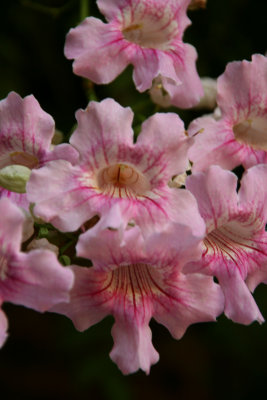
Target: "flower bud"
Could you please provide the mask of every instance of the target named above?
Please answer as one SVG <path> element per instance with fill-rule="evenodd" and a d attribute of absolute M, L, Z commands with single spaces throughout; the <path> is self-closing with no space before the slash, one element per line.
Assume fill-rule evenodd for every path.
<path fill-rule="evenodd" d="M 16 192 L 19 193 L 25 193 L 26 191 L 26 184 L 28 181 L 31 173 L 30 169 L 22 165 L 11 165 L 5 167 L 0 170 L 0 186 L 10 191 Z"/>

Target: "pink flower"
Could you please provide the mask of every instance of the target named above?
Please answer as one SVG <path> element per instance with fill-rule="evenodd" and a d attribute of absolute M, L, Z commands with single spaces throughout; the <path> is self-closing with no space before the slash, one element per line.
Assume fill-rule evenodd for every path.
<path fill-rule="evenodd" d="M 36 215 L 63 231 L 74 231 L 95 215 L 105 216 L 109 214 L 114 205 L 119 204 L 126 224 L 133 219 L 145 231 L 161 227 L 170 220 L 178 221 L 190 226 L 194 218 L 194 228 L 198 235 L 199 229 L 202 233 L 203 223 L 198 212 L 196 202 L 190 192 L 184 189 L 172 189 L 167 186 L 171 177 L 185 171 L 188 164 L 187 152 L 192 140 L 185 135 L 183 123 L 175 113 L 155 114 L 143 123 L 141 132 L 135 144 L 133 142 L 133 132 L 131 126 L 133 114 L 129 108 L 124 108 L 111 99 L 105 99 L 101 103 L 91 102 L 86 110 L 79 110 L 76 114 L 78 125 L 70 140 L 71 144 L 80 152 L 80 164 L 75 166 L 64 160 L 53 161 L 41 168 L 33 171 L 27 186 L 27 191 L 30 201 L 36 203 L 34 210 Z"/>
<path fill-rule="evenodd" d="M 183 32 L 191 22 L 186 15 L 186 10 L 190 0 L 116 0 L 110 1 L 98 0 L 97 3 L 101 12 L 106 16 L 107 24 L 93 17 L 86 18 L 78 27 L 71 29 L 67 37 L 65 49 L 65 54 L 68 59 L 74 59 L 73 69 L 76 74 L 87 78 L 99 84 L 108 83 L 118 76 L 130 63 L 134 66 L 133 79 L 138 91 L 143 92 L 151 87 L 153 79 L 160 75 L 166 78 L 166 84 L 170 84 L 170 92 L 177 97 L 177 101 L 181 107 L 190 107 L 198 102 L 203 93 L 202 88 L 196 69 L 195 63 L 197 56 L 195 48 L 182 42 Z"/>
<path fill-rule="evenodd" d="M 231 169 L 241 164 L 246 168 L 261 163 L 267 163 L 267 62 L 267 58 L 259 54 L 252 55 L 252 61 L 233 62 L 227 65 L 226 70 L 219 78 L 217 84 L 218 93 L 217 98 L 217 102 L 222 114 L 221 119 L 217 122 L 211 117 L 207 116 L 199 118 L 192 122 L 189 127 L 189 135 L 192 136 L 199 132 L 195 137 L 195 144 L 191 149 L 189 155 L 194 164 L 193 171 L 202 171 L 212 164 L 217 164 L 224 168 Z"/>
<path fill-rule="evenodd" d="M 1 216 L 0 231 L 0 305 L 5 301 L 24 306 L 43 312 L 47 310 L 57 303 L 65 302 L 69 300 L 69 291 L 73 283 L 73 276 L 72 271 L 60 265 L 54 253 L 48 250 L 34 250 L 28 253 L 22 253 L 20 249 L 24 219 L 23 212 L 7 198 L 2 198 L 0 201 L 0 212 Z M 7 321 L 4 313 L 0 309 L 0 345 L 2 345 L 7 335 Z"/>
<path fill-rule="evenodd" d="M 237 178 L 233 173 L 222 169 L 218 166 L 212 166 L 204 173 L 196 173 L 187 178 L 186 186 L 194 195 L 198 202 L 200 212 L 206 223 L 206 236 L 203 242 L 203 251 L 202 260 L 185 267 L 187 271 L 196 271 L 213 275 L 217 277 L 225 295 L 225 313 L 227 317 L 239 323 L 248 324 L 255 320 L 263 323 L 264 320 L 250 292 L 260 283 L 267 280 L 267 233 L 265 227 L 267 220 L 267 165 L 259 165 L 248 169 L 242 178 L 240 191 L 236 192 Z"/>
<path fill-rule="evenodd" d="M 152 233 L 145 242 L 138 227 L 128 228 L 122 238 L 120 217 L 118 212 L 111 221 L 100 221 L 96 226 L 80 236 L 77 248 L 78 256 L 89 258 L 93 261 L 94 266 L 90 268 L 75 266 L 71 267 L 75 275 L 75 284 L 71 292 L 71 299 L 69 304 L 55 306 L 51 311 L 62 313 L 71 318 L 75 326 L 79 331 L 83 331 L 110 314 L 114 315 L 115 323 L 112 329 L 114 345 L 110 355 L 112 359 L 125 374 L 132 373 L 140 368 L 148 374 L 151 365 L 157 362 L 159 357 L 151 342 L 152 335 L 149 326 L 149 322 L 152 317 L 167 328 L 174 338 L 180 339 L 190 324 L 202 321 L 213 321 L 223 309 L 223 296 L 218 286 L 213 281 L 212 277 L 199 274 L 183 274 L 181 270 L 184 264 L 189 260 L 200 258 L 201 250 L 199 246 L 200 240 L 193 236 L 190 228 L 179 224 L 169 225 L 167 229 L 159 233 Z"/>
<path fill-rule="evenodd" d="M 23 99 L 15 92 L 11 92 L 6 99 L 0 101 L 0 169 L 9 166 L 18 165 L 33 169 L 41 167 L 51 160 L 58 159 L 66 159 L 74 162 L 76 158 L 76 153 L 70 145 L 64 144 L 52 147 L 51 142 L 54 132 L 54 122 L 51 116 L 42 110 L 38 102 L 32 95 L 28 96 Z M 28 208 L 28 202 L 25 193 L 17 193 L 0 187 L 0 197 L 10 197 L 16 203 L 24 208 Z"/>

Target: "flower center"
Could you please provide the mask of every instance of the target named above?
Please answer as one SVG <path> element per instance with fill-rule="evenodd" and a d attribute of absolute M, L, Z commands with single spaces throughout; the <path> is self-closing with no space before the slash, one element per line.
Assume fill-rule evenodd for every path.
<path fill-rule="evenodd" d="M 237 124 L 233 128 L 234 136 L 238 142 L 248 145 L 257 150 L 262 150 L 267 151 L 267 119 L 262 117 L 255 117 L 242 122 Z"/>
<path fill-rule="evenodd" d="M 137 171 L 129 165 L 125 164 L 116 164 L 105 168 L 99 171 L 97 178 L 97 185 L 100 190 L 105 194 L 109 195 L 113 197 L 133 197 L 140 196 L 147 192 L 150 188 L 150 184 L 146 177 L 141 173 Z"/>
<path fill-rule="evenodd" d="M 261 244 L 260 237 L 258 240 L 254 237 L 255 233 L 259 228 L 260 223 L 259 219 L 254 221 L 247 221 L 243 222 L 233 221 L 229 222 L 223 226 L 215 229 L 209 233 L 204 240 L 204 244 L 206 248 L 205 255 L 211 256 L 215 258 L 223 258 L 221 259 L 232 261 L 241 272 L 246 269 L 246 259 L 251 256 L 255 262 L 257 256 L 264 255 L 260 245 Z"/>
<path fill-rule="evenodd" d="M 10 164 L 15 164 L 24 166 L 30 169 L 36 168 L 38 166 L 39 162 L 38 158 L 33 155 L 23 152 L 12 152 L 14 153 L 10 153 L 9 158 L 10 156 Z"/>
<path fill-rule="evenodd" d="M 148 6 L 145 10 L 140 5 L 134 9 L 133 13 L 129 10 L 124 11 L 124 17 L 122 33 L 124 37 L 127 41 L 135 43 L 142 47 L 163 50 L 169 50 L 171 40 L 178 34 L 177 24 L 176 20 L 172 20 L 173 13 L 168 6 L 164 7 L 154 8 Z"/>
<path fill-rule="evenodd" d="M 105 294 L 105 301 L 106 301 L 112 298 L 116 302 L 112 304 L 117 308 L 123 307 L 124 313 L 126 309 L 127 317 L 133 312 L 136 318 L 143 318 L 149 311 L 151 306 L 150 301 L 164 297 L 169 297 L 169 294 L 165 287 L 161 274 L 155 267 L 140 263 L 125 265 L 113 270 L 108 274 L 104 290 Z"/>

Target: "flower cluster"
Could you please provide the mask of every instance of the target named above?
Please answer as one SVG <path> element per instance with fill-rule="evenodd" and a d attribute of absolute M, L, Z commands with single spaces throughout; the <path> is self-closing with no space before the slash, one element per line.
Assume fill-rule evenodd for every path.
<path fill-rule="evenodd" d="M 110 356 L 124 374 L 142 369 L 147 373 L 160 357 L 153 346 L 149 323 L 152 317 L 167 328 L 174 338 L 180 339 L 190 324 L 214 320 L 222 313 L 234 321 L 243 324 L 265 321 L 251 293 L 258 284 L 267 281 L 267 180 L 267 58 L 258 54 L 252 56 L 252 61 L 231 62 L 216 82 L 199 78 L 196 68 L 196 49 L 182 40 L 184 31 L 190 22 L 186 14 L 188 7 L 197 8 L 198 1 L 182 0 L 98 0 L 97 4 L 108 23 L 89 16 L 66 36 L 65 57 L 74 59 L 73 71 L 97 84 L 107 84 L 120 74 L 128 64 L 133 64 L 133 80 L 139 92 L 150 90 L 151 99 L 164 106 L 217 108 L 213 113 L 194 119 L 186 130 L 177 112 L 158 112 L 144 120 L 137 138 L 132 127 L 133 113 L 129 107 L 124 108 L 111 98 L 89 102 L 87 108 L 76 112 L 77 125 L 67 143 L 53 145 L 55 130 L 53 118 L 42 110 L 34 96 L 21 97 L 12 91 L 0 104 L 0 254 L 0 304 L 5 301 L 23 305 L 42 312 L 47 311 L 63 314 L 70 318 L 78 330 L 83 331 L 111 314 L 115 320 L 112 330 L 114 344 Z M 4 313 L 0 310 L 0 346 L 6 341 L 8 323 Z M 240 177 L 230 170 L 241 165 L 245 171 Z"/>

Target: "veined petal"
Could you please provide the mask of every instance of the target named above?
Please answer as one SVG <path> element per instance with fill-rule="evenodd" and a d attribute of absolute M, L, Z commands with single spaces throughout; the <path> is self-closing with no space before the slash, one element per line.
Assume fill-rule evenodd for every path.
<path fill-rule="evenodd" d="M 15 92 L 11 92 L 6 99 L 0 101 L 0 142 L 1 146 L 0 157 L 0 169 L 7 165 L 16 164 L 20 164 L 31 167 L 40 163 L 48 150 L 54 133 L 54 121 L 52 117 L 42 110 L 37 100 L 32 95 L 28 96 L 23 99 Z"/>
<path fill-rule="evenodd" d="M 0 247 L 3 247 L 1 252 L 6 253 L 10 253 L 15 252 L 20 250 L 20 246 L 22 238 L 23 223 L 25 219 L 23 214 L 21 210 L 7 198 L 2 198 L 0 201 L 0 213 L 1 217 L 0 234 Z M 0 276 L 1 274 L 1 265 L 0 267 Z"/>
<path fill-rule="evenodd" d="M 229 221 L 230 215 L 236 211 L 237 207 L 238 198 L 236 190 L 237 184 L 237 177 L 231 172 L 224 170 L 217 166 L 213 166 L 208 169 L 206 173 L 197 173 L 188 177 L 186 181 L 186 186 L 193 194 L 197 200 L 200 213 L 208 225 L 207 229 L 210 230 L 210 226 L 216 227 L 221 225 L 221 221 Z M 223 196 L 222 193 L 222 187 L 223 189 Z"/>
<path fill-rule="evenodd" d="M 173 63 L 175 66 L 176 80 L 179 84 L 174 84 L 168 79 L 166 79 L 167 75 L 161 72 L 163 78 L 162 82 L 165 90 L 169 93 L 171 102 L 175 106 L 181 108 L 190 108 L 196 105 L 204 94 L 204 92 L 201 81 L 196 69 L 196 65 L 197 53 L 194 47 L 188 44 L 178 42 L 174 47 L 174 48 L 169 56 L 173 59 Z"/>
<path fill-rule="evenodd" d="M 156 176 L 159 180 L 161 177 L 165 180 L 172 176 L 184 172 L 188 164 L 188 159 L 187 154 L 192 142 L 185 134 L 185 130 L 183 122 L 175 113 L 156 113 L 142 124 L 142 128 L 137 140 L 137 147 L 141 148 L 145 146 L 147 153 L 146 165 L 142 171 L 144 173 L 148 173 L 152 176 Z M 157 153 L 158 158 L 152 157 L 153 153 Z M 148 151 L 150 148 L 151 152 Z"/>
<path fill-rule="evenodd" d="M 266 109 L 267 78 L 266 80 L 267 62 L 267 58 L 260 54 L 253 54 L 251 62 L 246 60 L 233 62 L 228 64 L 225 71 L 218 79 L 218 94 L 217 99 L 218 105 L 224 115 L 228 115 L 236 119 L 237 115 L 247 109 L 251 113 L 255 112 L 258 108 Z"/>
<path fill-rule="evenodd" d="M 133 112 L 129 107 L 125 108 L 121 106 L 111 98 L 107 98 L 99 103 L 92 101 L 85 110 L 78 110 L 76 116 L 78 124 L 77 128 L 71 137 L 70 142 L 79 152 L 83 162 L 87 162 L 95 168 L 103 167 L 118 161 L 122 158 L 126 149 L 133 146 L 133 131 L 131 126 L 133 119 Z"/>
<path fill-rule="evenodd" d="M 165 326 L 176 339 L 180 339 L 184 334 L 189 325 L 197 322 L 214 321 L 219 314 L 223 311 L 224 305 L 224 298 L 219 286 L 214 283 L 212 278 L 199 274 L 189 274 L 185 275 L 181 274 L 174 274 L 170 277 L 169 284 L 171 290 L 168 299 L 162 304 L 158 303 L 154 313 L 154 317 L 157 321 Z M 176 301 L 175 308 L 172 304 L 174 298 Z"/>
<path fill-rule="evenodd" d="M 221 272 L 217 274 L 219 281 L 220 285 L 224 293 L 225 297 L 225 309 L 224 311 L 226 316 L 236 322 L 247 325 L 251 323 L 256 320 L 260 323 L 264 323 L 264 318 L 260 312 L 257 305 L 246 284 L 242 278 L 238 271 L 229 274 L 226 270 L 221 270 Z"/>
<path fill-rule="evenodd" d="M 249 284 L 252 290 L 261 281 L 266 281 L 267 234 L 265 230 L 266 219 L 265 204 L 266 193 L 264 189 L 266 181 L 266 175 L 265 166 L 256 166 L 247 172 L 241 182 L 241 189 L 237 195 L 235 188 L 236 177 L 228 171 L 224 171 L 217 166 L 212 166 L 204 173 L 199 173 L 188 177 L 188 186 L 198 200 L 200 212 L 206 222 L 207 230 L 203 245 L 202 260 L 187 264 L 184 269 L 188 272 L 200 271 L 217 277 L 225 295 L 225 315 L 237 322 L 248 324 L 255 320 L 263 323 L 263 319 L 245 281 Z M 253 183 L 253 177 L 258 168 L 259 174 Z M 213 175 L 213 180 L 209 179 Z"/>
<path fill-rule="evenodd" d="M 118 29 L 114 28 L 111 24 L 106 24 L 99 20 L 93 17 L 88 17 L 78 26 L 70 31 L 67 36 L 65 48 L 65 54 L 68 59 L 74 58 L 73 69 L 76 74 L 87 78 L 99 84 L 109 83 L 118 75 L 122 72 L 129 63 L 127 52 L 123 51 L 127 46 L 121 33 Z M 109 67 L 112 62 L 112 68 Z M 90 39 L 88 42 L 88 36 Z"/>
<path fill-rule="evenodd" d="M 67 268 L 60 265 L 54 252 L 46 250 L 33 250 L 28 253 L 20 253 L 9 262 L 6 277 L 0 283 L 0 290 L 1 294 L 5 300 L 13 303 L 23 305 L 39 311 L 46 311 L 55 304 L 68 301 L 69 299 L 69 291 L 73 283 L 73 272 Z"/>

